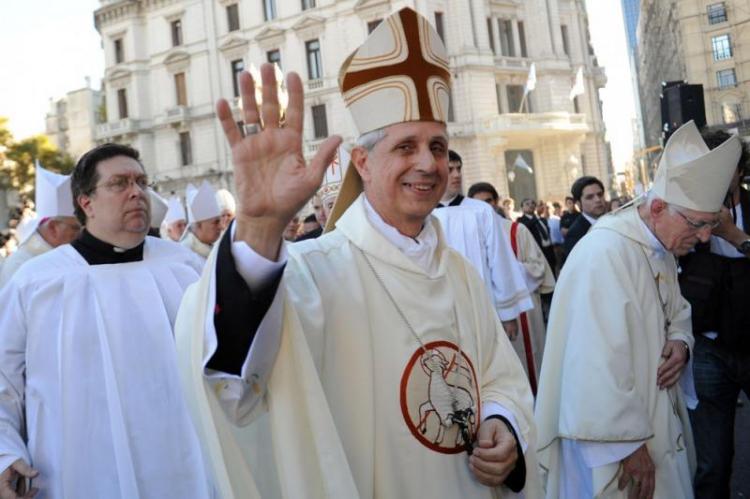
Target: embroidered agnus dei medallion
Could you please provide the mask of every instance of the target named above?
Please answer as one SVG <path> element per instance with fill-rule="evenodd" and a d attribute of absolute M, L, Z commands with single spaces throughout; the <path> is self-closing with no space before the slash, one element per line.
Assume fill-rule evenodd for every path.
<path fill-rule="evenodd" d="M 468 440 L 474 440 L 480 418 L 478 386 L 475 371 L 471 360 L 454 343 L 446 341 L 435 341 L 418 348 L 410 359 L 403 373 L 400 386 L 400 404 L 405 423 L 414 437 L 422 444 L 434 451 L 449 454 L 465 452 Z"/>

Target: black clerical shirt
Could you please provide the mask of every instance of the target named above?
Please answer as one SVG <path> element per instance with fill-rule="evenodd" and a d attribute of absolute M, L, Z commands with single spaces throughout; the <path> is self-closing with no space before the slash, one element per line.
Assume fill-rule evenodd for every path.
<path fill-rule="evenodd" d="M 135 262 L 143 260 L 143 255 L 144 241 L 134 248 L 128 249 L 119 248 L 97 238 L 84 229 L 78 239 L 74 240 L 71 244 L 86 261 L 89 265 L 112 264 Z"/>

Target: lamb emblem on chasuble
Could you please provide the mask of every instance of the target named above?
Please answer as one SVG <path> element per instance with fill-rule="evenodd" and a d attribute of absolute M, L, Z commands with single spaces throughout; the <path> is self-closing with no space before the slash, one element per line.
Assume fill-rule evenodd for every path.
<path fill-rule="evenodd" d="M 449 454 L 465 452 L 467 443 L 465 439 L 467 434 L 474 439 L 479 419 L 479 397 L 477 380 L 472 362 L 465 353 L 460 351 L 456 345 L 447 341 L 435 341 L 418 348 L 412 356 L 402 376 L 400 391 L 400 398 L 402 413 L 407 426 L 414 437 L 422 444 L 434 451 Z M 461 430 L 462 424 L 468 432 Z"/>

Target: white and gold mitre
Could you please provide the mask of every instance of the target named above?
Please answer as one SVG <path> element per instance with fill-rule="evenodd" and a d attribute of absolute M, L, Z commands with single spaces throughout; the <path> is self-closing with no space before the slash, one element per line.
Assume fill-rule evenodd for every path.
<path fill-rule="evenodd" d="M 719 211 L 725 198 L 733 175 L 737 168 L 742 146 L 738 137 L 734 136 L 712 150 L 707 147 L 694 122 L 690 121 L 679 128 L 668 140 L 660 159 L 652 190 L 655 195 L 668 203 L 697 211 L 713 213 Z"/>
<path fill-rule="evenodd" d="M 339 73 L 339 85 L 345 104 L 351 113 L 360 135 L 399 123 L 413 121 L 429 121 L 446 122 L 450 98 L 450 73 L 446 49 L 439 35 L 425 18 L 410 8 L 403 8 L 382 21 L 361 45 L 344 62 Z M 363 190 L 362 179 L 353 165 L 343 171 L 336 202 L 324 230 L 331 231 L 340 217 Z"/>
<path fill-rule="evenodd" d="M 448 59 L 445 47 L 437 32 L 425 18 L 410 8 L 404 8 L 382 21 L 359 48 L 344 61 L 339 73 L 339 87 L 346 105 L 353 117 L 360 134 L 365 133 L 397 123 L 412 121 L 433 121 L 446 122 L 450 96 L 450 76 Z"/>

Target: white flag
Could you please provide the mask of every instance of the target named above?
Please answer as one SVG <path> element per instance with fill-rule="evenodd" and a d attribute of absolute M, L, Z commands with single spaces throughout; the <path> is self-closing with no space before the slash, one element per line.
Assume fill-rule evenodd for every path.
<path fill-rule="evenodd" d="M 513 164 L 514 167 L 517 168 L 521 169 L 529 173 L 529 174 L 533 174 L 533 170 L 520 154 L 518 154 Z"/>
<path fill-rule="evenodd" d="M 536 74 L 535 63 L 532 63 L 530 67 L 527 79 L 524 90 L 524 96 L 528 94 L 531 91 L 535 89 L 536 85 Z"/>
<path fill-rule="evenodd" d="M 575 82 L 570 92 L 569 97 L 570 100 L 573 100 L 576 96 L 581 95 L 585 92 L 584 82 L 583 75 L 583 66 L 580 66 L 576 75 Z"/>

